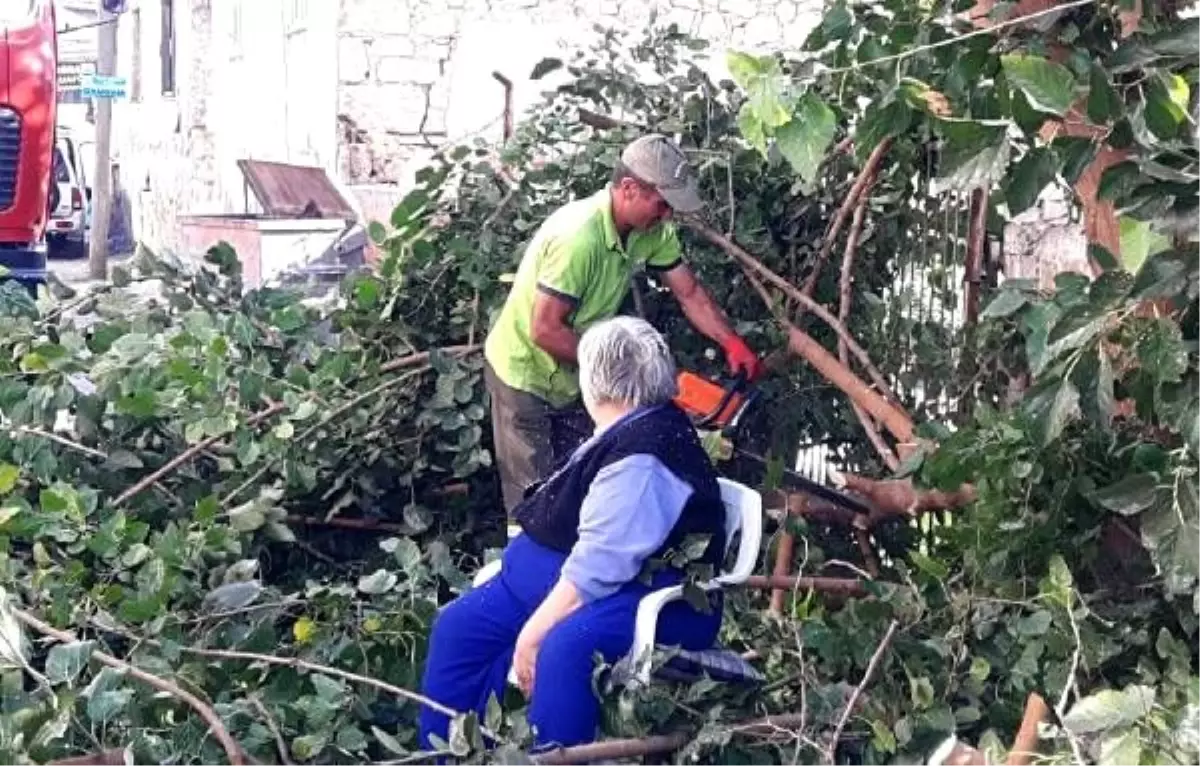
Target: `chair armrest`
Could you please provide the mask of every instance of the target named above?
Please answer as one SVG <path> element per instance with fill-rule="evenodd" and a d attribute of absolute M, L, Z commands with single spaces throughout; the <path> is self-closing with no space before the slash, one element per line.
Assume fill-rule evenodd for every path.
<path fill-rule="evenodd" d="M 652 659 L 656 643 L 657 623 L 663 607 L 672 602 L 683 599 L 684 585 L 676 585 L 651 592 L 640 600 L 635 620 L 634 639 L 629 653 L 626 658 L 630 671 L 629 684 L 635 686 L 646 685 L 651 681 Z M 722 584 L 715 579 L 698 586 L 706 592 L 721 589 Z"/>
<path fill-rule="evenodd" d="M 482 567 L 477 571 L 473 578 L 473 587 L 480 587 L 500 572 L 502 563 L 502 559 L 496 559 Z"/>

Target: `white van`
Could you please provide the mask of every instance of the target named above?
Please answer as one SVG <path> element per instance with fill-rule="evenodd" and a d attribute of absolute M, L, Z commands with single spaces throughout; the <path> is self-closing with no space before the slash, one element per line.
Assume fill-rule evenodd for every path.
<path fill-rule="evenodd" d="M 54 152 L 53 175 L 57 193 L 57 205 L 52 209 L 47 230 L 48 253 L 50 257 L 69 255 L 80 257 L 86 255 L 90 228 L 91 190 L 87 177 L 83 145 L 70 131 L 60 127 L 57 134 Z"/>

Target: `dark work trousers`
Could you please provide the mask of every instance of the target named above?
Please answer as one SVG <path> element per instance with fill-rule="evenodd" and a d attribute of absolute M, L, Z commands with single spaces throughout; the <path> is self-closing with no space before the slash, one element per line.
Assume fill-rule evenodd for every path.
<path fill-rule="evenodd" d="M 502 382 L 495 374 L 490 365 L 485 365 L 485 380 L 490 400 L 495 454 L 506 512 L 510 515 L 530 485 L 547 477 L 574 452 L 577 447 L 591 435 L 594 425 L 582 405 L 557 408 L 536 395 L 515 389 Z"/>

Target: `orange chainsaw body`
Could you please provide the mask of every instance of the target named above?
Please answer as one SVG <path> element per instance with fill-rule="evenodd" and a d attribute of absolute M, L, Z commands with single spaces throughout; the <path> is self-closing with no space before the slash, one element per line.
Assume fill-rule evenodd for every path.
<path fill-rule="evenodd" d="M 736 392 L 732 393 L 718 384 L 692 372 L 682 371 L 677 376 L 678 393 L 674 399 L 674 403 L 694 418 L 707 418 L 706 428 L 721 429 L 727 426 L 745 402 L 745 396 Z M 721 411 L 713 416 L 726 398 L 728 399 Z"/>

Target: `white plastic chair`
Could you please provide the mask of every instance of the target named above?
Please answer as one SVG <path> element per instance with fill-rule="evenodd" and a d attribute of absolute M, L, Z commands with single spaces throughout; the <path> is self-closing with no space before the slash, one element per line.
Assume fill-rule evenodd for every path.
<path fill-rule="evenodd" d="M 699 587 L 708 592 L 744 582 L 753 572 L 757 559 L 762 536 L 762 499 L 758 492 L 730 479 L 718 478 L 722 500 L 725 507 L 726 552 L 723 560 L 728 561 L 731 548 L 736 542 L 737 550 L 733 565 Z M 653 591 L 641 599 L 635 621 L 634 638 L 630 653 L 617 664 L 621 679 L 629 686 L 647 685 L 651 680 L 653 653 L 655 648 L 658 619 L 664 605 L 683 599 L 683 585 L 676 585 Z M 739 656 L 720 648 L 694 652 L 680 652 L 689 659 L 699 661 L 701 665 L 724 666 L 736 674 L 758 681 L 762 677 L 742 661 Z M 473 578 L 474 587 L 479 587 L 497 574 L 501 568 L 501 561 L 497 559 L 482 567 Z M 510 668 L 508 680 L 515 685 L 515 675 Z M 705 663 L 700 660 L 706 657 L 716 659 L 716 663 Z M 730 665 L 745 665 L 734 670 Z"/>

